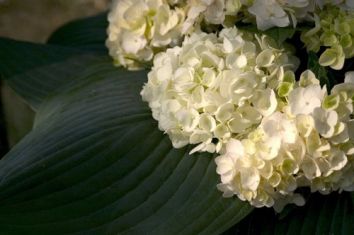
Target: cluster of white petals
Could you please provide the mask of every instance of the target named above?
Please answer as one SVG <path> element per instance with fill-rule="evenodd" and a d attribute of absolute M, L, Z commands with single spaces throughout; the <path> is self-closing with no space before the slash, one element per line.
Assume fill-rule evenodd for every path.
<path fill-rule="evenodd" d="M 236 16 L 243 4 L 242 5 L 243 0 L 189 0 L 187 8 L 188 13 L 187 14 L 187 18 L 183 26 L 183 33 L 189 33 L 198 30 L 201 22 L 205 22 L 207 24 L 212 24 L 217 25 L 224 24 L 226 20 L 227 16 Z"/>
<path fill-rule="evenodd" d="M 114 0 L 112 9 L 108 17 L 109 24 L 108 31 L 108 37 L 106 42 L 110 55 L 114 58 L 115 64 L 124 66 L 132 70 L 139 69 L 145 64 L 151 62 L 155 53 L 159 52 L 169 46 L 174 46 L 180 43 L 182 36 L 182 28 L 185 18 L 185 9 L 173 5 L 180 1 L 154 0 Z"/>
<path fill-rule="evenodd" d="M 273 39 L 263 34 L 239 30 L 235 26 L 236 22 L 256 24 L 259 30 L 264 31 L 274 27 L 296 27 L 297 23 L 305 21 L 315 26 L 311 29 L 302 29 L 301 38 L 308 51 L 320 52 L 323 48 L 318 64 L 339 70 L 343 68 L 345 59 L 354 57 L 354 0 L 138 0 L 114 0 L 108 18 L 109 24 L 106 44 L 116 64 L 134 70 L 153 64 L 141 93 L 143 100 L 149 103 L 154 119 L 158 121 L 158 127 L 171 138 L 173 147 L 180 148 L 190 144 L 195 146 L 190 152 L 207 152 L 220 154 L 215 160 L 221 181 L 217 186 L 226 198 L 236 196 L 256 207 L 273 207 L 280 212 L 286 204 L 304 205 L 305 200 L 299 188 L 308 187 L 313 192 L 328 193 L 335 191 L 354 191 L 354 71 L 346 73 L 345 82 L 335 86 L 329 93 L 310 70 L 303 72 L 297 82 L 294 75 L 300 61 L 292 53 L 291 47 L 277 45 Z"/>
<path fill-rule="evenodd" d="M 312 192 L 328 193 L 334 191 L 354 191 L 354 127 L 353 112 L 354 90 L 354 72 L 347 73 L 345 83 L 335 86 L 328 96 L 326 89 L 321 87 L 311 71 L 306 71 L 302 74 L 299 82 L 283 81 L 288 84 L 287 95 L 280 89 L 285 84 L 280 84 L 278 88 L 278 103 L 282 103 L 273 114 L 264 118 L 258 128 L 251 132 L 244 138 L 230 140 L 227 145 L 225 153 L 216 158 L 217 172 L 221 177 L 221 183 L 217 187 L 224 192 L 225 197 L 236 195 L 242 200 L 249 201 L 254 207 L 273 207 L 279 212 L 287 203 L 293 203 L 297 205 L 303 205 L 306 201 L 296 190 L 301 187 L 310 187 Z"/>
<path fill-rule="evenodd" d="M 284 27 L 292 25 L 296 26 L 297 22 L 307 20 L 311 21 L 310 14 L 313 13 L 316 7 L 319 8 L 329 3 L 323 0 L 191 0 L 187 2 L 187 18 L 183 28 L 183 32 L 192 32 L 199 28 L 201 22 L 208 24 L 228 25 L 230 20 L 241 20 L 237 16 L 240 12 L 246 15 L 250 15 L 249 19 L 252 21 L 255 19 L 258 29 L 265 30 L 275 27 Z M 350 5 L 352 0 L 347 0 L 348 4 L 341 1 L 330 2 L 333 4 L 344 6 Z"/>
<path fill-rule="evenodd" d="M 179 46 L 185 36 L 197 31 L 203 31 L 209 28 L 214 29 L 212 25 L 221 25 L 229 27 L 242 20 L 239 16 L 241 14 L 251 22 L 255 21 L 259 30 L 265 30 L 274 27 L 296 26 L 297 22 L 305 21 L 316 22 L 316 27 L 304 34 L 303 39 L 308 49 L 318 51 L 320 46 L 331 46 L 330 50 L 324 55 L 321 64 L 325 64 L 335 68 L 340 68 L 345 58 L 350 58 L 354 53 L 353 32 L 342 22 L 352 23 L 348 17 L 340 17 L 336 27 L 330 27 L 327 31 L 326 26 L 333 25 L 328 23 L 333 18 L 322 20 L 318 12 L 326 11 L 334 6 L 343 11 L 354 11 L 354 0 L 336 0 L 332 1 L 326 0 L 114 0 L 108 18 L 109 23 L 107 45 L 110 54 L 114 59 L 115 64 L 126 67 L 131 70 L 140 69 L 150 64 L 156 54 L 171 47 Z M 326 17 L 331 13 L 326 12 L 322 14 Z M 354 16 L 349 13 L 349 18 Z M 314 18 L 313 13 L 317 12 Z"/>
<path fill-rule="evenodd" d="M 292 25 L 295 27 L 298 22 L 304 21 L 308 21 L 313 22 L 314 18 L 311 16 L 316 12 L 321 12 L 327 5 L 329 8 L 333 7 L 337 7 L 344 11 L 354 11 L 354 0 L 252 0 L 250 1 L 245 1 L 249 3 L 244 3 L 247 7 L 248 12 L 253 15 L 256 19 L 257 27 L 261 30 L 265 30 L 269 29 L 273 27 L 284 27 Z"/>
<path fill-rule="evenodd" d="M 194 33 L 184 41 L 182 47 L 175 47 L 157 55 L 154 60 L 154 64 L 151 71 L 148 75 L 148 82 L 144 87 L 141 93 L 144 100 L 148 102 L 153 114 L 154 119 L 159 120 L 159 128 L 169 135 L 174 147 L 179 148 L 189 144 L 198 144 L 191 152 L 200 151 L 219 152 L 231 138 L 238 138 L 246 135 L 260 124 L 263 118 L 271 115 L 277 109 L 277 101 L 274 89 L 283 81 L 284 75 L 295 69 L 298 62 L 287 50 L 275 48 L 271 39 L 265 36 L 242 32 L 234 28 L 225 28 L 218 34 Z"/>
<path fill-rule="evenodd" d="M 310 12 L 313 12 L 315 4 L 311 1 L 307 0 L 254 0 L 252 6 L 249 7 L 248 10 L 256 19 L 258 29 L 262 30 L 266 30 L 273 27 L 285 27 L 291 25 L 296 26 L 297 22 L 303 20 L 307 17 Z"/>

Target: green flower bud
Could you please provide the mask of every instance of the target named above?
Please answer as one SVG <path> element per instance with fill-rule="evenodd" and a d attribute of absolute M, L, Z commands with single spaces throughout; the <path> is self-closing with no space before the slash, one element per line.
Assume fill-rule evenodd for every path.
<path fill-rule="evenodd" d="M 284 82 L 288 82 L 294 84 L 296 80 L 295 79 L 295 73 L 292 71 L 286 71 L 284 74 L 283 80 Z"/>
<path fill-rule="evenodd" d="M 325 109 L 329 110 L 333 110 L 337 108 L 340 102 L 340 98 L 339 95 L 335 94 L 331 94 L 333 95 L 326 96 L 323 101 L 322 106 Z"/>
<path fill-rule="evenodd" d="M 319 64 L 322 66 L 329 66 L 335 63 L 337 58 L 337 52 L 332 49 L 326 49 L 321 55 L 319 59 Z"/>
<path fill-rule="evenodd" d="M 338 40 L 335 34 L 331 32 L 327 32 L 321 35 L 320 39 L 323 43 L 323 45 L 329 47 L 337 44 L 338 42 Z"/>
<path fill-rule="evenodd" d="M 287 97 L 292 90 L 293 90 L 293 85 L 294 87 L 293 83 L 286 82 L 282 82 L 279 87 L 278 89 L 278 93 L 279 97 Z"/>
<path fill-rule="evenodd" d="M 351 29 L 350 25 L 346 22 L 339 22 L 339 20 L 336 20 L 334 26 L 335 32 L 339 34 L 339 35 L 348 34 L 350 33 Z"/>
<path fill-rule="evenodd" d="M 353 11 L 350 11 L 335 5 L 327 4 L 322 9 L 318 9 L 314 16 L 315 23 L 315 27 L 309 30 L 302 31 L 301 39 L 304 43 L 308 51 L 318 52 L 321 47 L 327 47 L 324 53 L 320 56 L 319 63 L 323 66 L 329 66 L 333 69 L 338 70 L 342 69 L 344 64 L 345 59 L 354 57 L 354 47 L 353 43 L 354 37 L 354 16 Z"/>
<path fill-rule="evenodd" d="M 349 34 L 345 35 L 343 35 L 340 40 L 340 43 L 343 48 L 347 48 L 352 46 L 353 45 L 352 42 L 352 36 Z"/>

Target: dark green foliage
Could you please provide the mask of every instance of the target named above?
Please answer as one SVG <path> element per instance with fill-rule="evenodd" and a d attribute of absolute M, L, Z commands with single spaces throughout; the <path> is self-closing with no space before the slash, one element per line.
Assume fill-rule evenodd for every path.
<path fill-rule="evenodd" d="M 308 69 L 310 69 L 315 74 L 317 78 L 320 82 L 321 86 L 326 86 L 327 88 L 328 93 L 335 84 L 335 81 L 328 76 L 328 73 L 326 68 L 320 65 L 318 61 L 319 59 L 315 52 L 309 52 L 308 55 Z"/>
<path fill-rule="evenodd" d="M 297 207 L 291 210 L 286 216 L 282 217 L 274 213 L 273 209 L 263 209 L 255 210 L 240 223 L 225 233 L 223 235 L 243 235 L 247 234 L 258 235 L 289 235 L 308 234 L 321 235 L 340 234 L 344 235 L 349 234 L 353 234 L 354 230 L 354 205 L 350 193 L 341 193 L 343 194 L 332 193 L 331 195 L 325 196 L 317 194 L 313 194 L 310 199 L 304 207 Z"/>
<path fill-rule="evenodd" d="M 104 46 L 106 25 L 105 14 L 68 24 L 53 34 L 47 45 L 43 45 L 0 39 L 0 75 L 29 103 L 37 110 L 34 129 L 0 161 L 0 234 L 10 235 L 25 234 L 83 234 L 87 235 L 116 234 L 220 234 L 239 222 L 253 210 L 249 205 L 235 198 L 225 200 L 215 187 L 219 180 L 215 170 L 214 157 L 209 154 L 188 155 L 189 148 L 173 149 L 167 136 L 159 131 L 146 103 L 142 102 L 139 93 L 146 80 L 146 71 L 130 72 L 112 66 Z M 322 196 L 316 195 L 302 208 L 291 209 L 279 219 L 271 209 L 258 209 L 226 234 L 332 234 L 350 234 L 353 230 L 353 196 L 346 193 L 341 195 Z M 272 30 L 268 33 L 280 43 L 295 34 L 291 28 L 283 31 Z M 314 58 L 309 61 L 310 68 L 320 75 L 323 84 L 327 84 L 326 75 L 314 62 Z"/>
<path fill-rule="evenodd" d="M 208 154 L 188 155 L 190 148 L 173 149 L 167 136 L 158 130 L 156 122 L 152 119 L 149 107 L 142 101 L 139 93 L 146 79 L 146 71 L 130 72 L 112 66 L 111 58 L 103 56 L 95 50 L 89 50 L 59 45 L 40 45 L 0 39 L 0 60 L 7 62 L 0 64 L 0 72 L 10 85 L 37 110 L 33 130 L 0 161 L 0 234 L 147 234 L 219 234 L 244 218 L 252 209 L 248 204 L 235 199 L 224 199 L 215 187 L 218 181 L 213 155 Z M 66 45 L 73 45 L 67 40 Z"/>

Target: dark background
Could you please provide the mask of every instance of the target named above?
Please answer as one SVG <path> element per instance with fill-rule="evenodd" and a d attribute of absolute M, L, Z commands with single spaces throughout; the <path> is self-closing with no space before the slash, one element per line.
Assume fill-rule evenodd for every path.
<path fill-rule="evenodd" d="M 78 18 L 82 18 L 96 14 L 107 10 L 109 5 L 110 0 L 0 0 L 0 37 L 6 37 L 18 40 L 29 41 L 39 43 L 45 43 L 50 34 L 57 28 L 70 21 Z M 31 130 L 34 115 L 30 107 L 7 86 L 5 82 L 1 82 L 0 87 L 1 87 L 0 112 L 0 158 L 25 135 Z"/>

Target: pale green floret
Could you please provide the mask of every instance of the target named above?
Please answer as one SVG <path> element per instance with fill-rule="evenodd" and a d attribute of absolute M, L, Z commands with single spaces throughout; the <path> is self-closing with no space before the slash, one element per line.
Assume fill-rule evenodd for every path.
<path fill-rule="evenodd" d="M 319 64 L 322 66 L 329 66 L 334 69 L 339 70 L 344 67 L 343 66 L 345 61 L 345 57 L 342 46 L 336 45 L 337 46 L 333 46 L 330 48 L 325 50 L 321 55 L 319 59 Z"/>
<path fill-rule="evenodd" d="M 326 51 L 322 53 L 319 59 L 319 64 L 323 66 L 329 66 L 335 63 L 337 59 L 337 54 L 335 50 L 333 49 L 327 49 Z"/>
<path fill-rule="evenodd" d="M 327 48 L 321 55 L 319 59 L 320 66 L 328 66 L 334 69 L 339 70 L 343 68 L 345 59 L 352 58 L 354 55 L 354 42 L 353 44 L 354 36 L 354 10 L 347 8 L 342 8 L 329 4 L 315 12 L 314 20 L 315 22 L 315 27 L 310 30 L 304 31 L 301 36 L 301 40 L 305 43 L 308 51 L 318 52 L 322 46 Z"/>
<path fill-rule="evenodd" d="M 310 85 L 319 85 L 320 83 L 318 79 L 316 77 L 314 73 L 310 70 L 305 70 L 307 71 L 302 72 L 301 76 L 300 74 L 299 86 L 304 87 L 306 87 Z"/>
<path fill-rule="evenodd" d="M 292 71 L 286 71 L 284 74 L 283 81 L 286 82 L 294 84 L 296 81 L 295 77 L 295 73 Z"/>
<path fill-rule="evenodd" d="M 289 94 L 292 90 L 294 86 L 294 84 L 292 83 L 286 82 L 282 82 L 278 88 L 278 93 L 279 97 L 285 97 L 289 95 Z"/>
<path fill-rule="evenodd" d="M 336 109 L 339 105 L 340 99 L 339 95 L 335 94 L 331 94 L 333 95 L 330 95 L 324 98 L 322 105 L 323 108 L 327 110 L 331 110 Z"/>
<path fill-rule="evenodd" d="M 284 73 L 283 82 L 280 83 L 278 88 L 277 89 L 277 93 L 279 97 L 284 97 L 288 96 L 290 92 L 291 92 L 294 87 L 295 82 L 295 76 L 294 72 L 290 71 L 287 71 Z"/>

